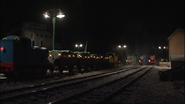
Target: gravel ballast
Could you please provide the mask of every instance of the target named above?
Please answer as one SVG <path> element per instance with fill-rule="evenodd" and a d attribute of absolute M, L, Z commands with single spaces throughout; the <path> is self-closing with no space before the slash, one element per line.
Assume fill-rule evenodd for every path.
<path fill-rule="evenodd" d="M 159 78 L 158 71 L 162 69 L 162 67 L 156 66 L 154 66 L 152 70 L 148 72 L 148 74 L 144 76 L 139 80 L 118 95 L 112 98 L 110 102 L 112 103 L 131 104 L 184 104 L 184 100 L 185 98 L 182 92 L 181 91 L 183 86 L 182 86 L 179 88 L 177 88 L 174 84 L 175 81 L 160 81 Z M 183 83 L 185 81 L 179 81 Z"/>

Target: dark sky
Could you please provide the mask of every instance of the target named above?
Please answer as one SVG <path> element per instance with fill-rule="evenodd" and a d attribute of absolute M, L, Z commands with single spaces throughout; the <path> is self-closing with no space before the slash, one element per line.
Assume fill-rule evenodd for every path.
<path fill-rule="evenodd" d="M 93 53 L 101 53 L 103 54 L 109 51 L 116 51 L 119 44 L 126 44 L 128 47 L 128 52 L 133 52 L 136 50 L 142 50 L 142 47 L 151 49 L 152 46 L 155 49 L 159 45 L 165 45 L 167 38 L 178 28 L 184 29 L 184 0 L 119 0 L 21 0 L 14 0 L 16 1 L 8 0 L 1 0 L 1 37 L 12 30 L 15 27 L 21 27 L 22 22 L 30 21 L 47 24 L 49 33 L 52 33 L 52 19 L 46 19 L 43 17 L 43 13 L 50 9 L 54 8 L 59 9 L 64 13 L 66 17 L 61 19 L 57 19 L 56 24 L 56 43 L 61 42 L 61 44 L 63 39 L 66 47 L 73 51 L 75 43 L 83 43 L 85 46 L 85 42 L 88 41 L 88 45 L 87 50 Z M 66 38 L 62 39 L 62 36 Z"/>

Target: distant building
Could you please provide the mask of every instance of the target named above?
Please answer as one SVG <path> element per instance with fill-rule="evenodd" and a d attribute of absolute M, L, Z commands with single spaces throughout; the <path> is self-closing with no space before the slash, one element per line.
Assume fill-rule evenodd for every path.
<path fill-rule="evenodd" d="M 171 68 L 176 67 L 183 65 L 184 65 L 185 57 L 185 39 L 184 30 L 179 28 L 177 28 L 168 38 L 168 46 L 169 56 L 169 60 L 171 63 Z"/>
<path fill-rule="evenodd" d="M 33 39 L 35 44 L 35 46 L 39 46 L 41 40 L 43 43 L 43 47 L 45 47 L 50 50 L 54 49 L 53 48 L 53 39 L 52 34 L 47 31 L 47 25 L 33 22 L 26 22 L 22 24 L 22 36 L 26 37 L 30 39 Z"/>

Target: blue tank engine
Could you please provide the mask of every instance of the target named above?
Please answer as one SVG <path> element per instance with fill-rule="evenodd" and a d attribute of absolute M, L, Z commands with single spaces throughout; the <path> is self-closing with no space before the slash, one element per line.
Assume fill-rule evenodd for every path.
<path fill-rule="evenodd" d="M 139 59 L 139 63 L 140 65 L 144 65 L 146 61 L 146 55 L 141 55 Z"/>
<path fill-rule="evenodd" d="M 55 64 L 50 63 L 48 59 L 49 51 L 46 49 L 41 49 L 42 45 L 39 47 L 35 48 L 34 45 L 34 41 L 24 37 L 14 36 L 8 36 L 0 40 L 0 45 L 1 49 L 0 56 L 0 73 L 4 73 L 6 76 L 11 77 L 16 75 L 17 76 L 26 76 L 39 75 L 45 75 L 48 69 L 53 70 L 55 66 L 53 65 Z"/>

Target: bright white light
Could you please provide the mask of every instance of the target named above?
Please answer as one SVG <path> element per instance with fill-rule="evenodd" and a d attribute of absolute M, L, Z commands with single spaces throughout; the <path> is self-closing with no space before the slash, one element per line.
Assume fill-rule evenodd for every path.
<path fill-rule="evenodd" d="M 58 18 L 62 18 L 66 16 L 60 11 L 60 12 L 56 17 Z"/>
<path fill-rule="evenodd" d="M 80 48 L 81 47 L 84 45 L 80 44 Z"/>
<path fill-rule="evenodd" d="M 75 46 L 76 47 L 78 47 L 77 43 Z"/>
<path fill-rule="evenodd" d="M 45 18 L 50 18 L 48 14 L 47 13 L 46 11 L 45 14 L 43 14 Z"/>
<path fill-rule="evenodd" d="M 49 18 L 49 16 L 47 15 L 43 15 L 46 17 L 44 18 Z"/>
<path fill-rule="evenodd" d="M 161 49 L 161 46 L 157 47 L 160 49 Z"/>
<path fill-rule="evenodd" d="M 121 48 L 121 45 L 119 45 L 118 48 Z"/>
<path fill-rule="evenodd" d="M 62 18 L 66 16 L 61 14 L 56 16 L 58 17 L 56 18 Z"/>
<path fill-rule="evenodd" d="M 128 46 L 125 45 L 122 47 L 126 48 Z"/>
<path fill-rule="evenodd" d="M 165 45 L 163 48 L 164 49 L 166 49 Z"/>

